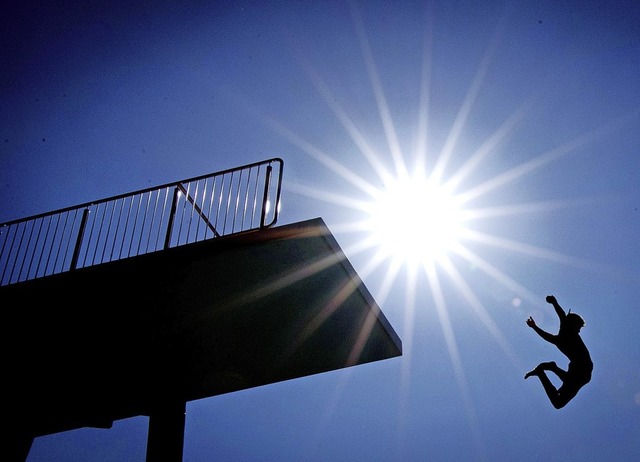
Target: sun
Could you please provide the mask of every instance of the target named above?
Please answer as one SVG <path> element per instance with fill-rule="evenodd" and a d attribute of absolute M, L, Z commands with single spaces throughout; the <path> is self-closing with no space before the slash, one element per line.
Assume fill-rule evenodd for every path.
<path fill-rule="evenodd" d="M 385 186 L 374 194 L 371 201 L 366 208 L 369 218 L 366 225 L 369 230 L 372 247 L 376 249 L 380 256 L 394 260 L 399 263 L 416 264 L 428 264 L 437 263 L 447 256 L 459 243 L 464 226 L 462 203 L 458 200 L 451 190 L 433 179 L 420 174 L 387 180 Z"/>
<path fill-rule="evenodd" d="M 335 152 L 328 151 L 273 117 L 258 113 L 263 122 L 348 185 L 347 192 L 299 183 L 287 187 L 294 193 L 331 204 L 333 210 L 339 210 L 331 227 L 351 243 L 345 248 L 344 257 L 356 258 L 361 279 L 376 281 L 375 300 L 382 308 L 389 299 L 398 309 L 396 314 L 404 319 L 403 354 L 410 358 L 402 364 L 402 408 L 409 408 L 408 384 L 414 362 L 411 358 L 415 332 L 422 332 L 417 322 L 419 309 L 433 310 L 437 317 L 471 428 L 481 450 L 483 446 L 481 427 L 458 341 L 456 324 L 451 314 L 454 303 L 468 309 L 492 336 L 516 370 L 525 370 L 518 355 L 494 318 L 493 306 L 486 306 L 482 298 L 488 296 L 492 305 L 496 302 L 496 290 L 510 298 L 509 310 L 526 302 L 534 306 L 539 303 L 538 295 L 492 260 L 495 249 L 514 258 L 520 255 L 595 270 L 598 265 L 528 242 L 493 233 L 493 229 L 509 232 L 509 224 L 521 215 L 535 214 L 583 204 L 583 200 L 552 200 L 514 203 L 505 187 L 570 154 L 610 131 L 610 125 L 586 133 L 514 165 L 502 164 L 502 156 L 508 153 L 510 136 L 538 102 L 537 94 L 527 97 L 473 149 L 478 127 L 468 137 L 465 131 L 497 47 L 500 27 L 487 50 L 447 132 L 440 132 L 444 120 L 430 123 L 431 91 L 431 35 L 425 37 L 422 67 L 418 82 L 416 107 L 401 115 L 403 126 L 401 132 L 397 130 L 361 17 L 354 13 L 354 22 L 381 124 L 370 138 L 361 127 L 369 124 L 369 113 L 364 113 L 362 123 L 351 117 L 347 108 L 308 61 L 301 57 L 301 63 L 311 82 L 343 128 L 357 157 L 345 152 L 342 144 L 335 145 Z M 370 332 L 370 324 L 363 326 L 360 338 L 365 340 Z M 331 308 L 340 306 L 345 292 L 340 292 L 340 300 L 332 300 Z M 414 112 L 418 115 L 414 123 L 406 123 Z M 374 142 L 383 138 L 387 146 Z"/>

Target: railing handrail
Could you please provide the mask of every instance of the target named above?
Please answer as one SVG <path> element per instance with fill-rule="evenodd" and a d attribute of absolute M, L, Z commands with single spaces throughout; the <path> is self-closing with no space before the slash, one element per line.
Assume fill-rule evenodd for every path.
<path fill-rule="evenodd" d="M 0 224 L 0 286 L 151 252 L 225 235 L 271 227 L 277 222 L 281 193 L 283 160 L 277 157 L 220 171 L 130 192 L 5 222 Z M 274 189 L 271 184 L 274 173 L 272 164 L 277 164 L 277 183 Z M 162 246 L 158 243 L 163 232 L 164 236 Z"/>
<path fill-rule="evenodd" d="M 143 194 L 160 189 L 169 188 L 183 184 L 201 180 L 209 177 L 218 176 L 233 172 L 242 170 L 269 163 L 280 163 L 280 178 L 283 170 L 283 159 L 276 157 L 248 164 L 241 166 L 198 176 L 175 182 L 172 182 L 127 193 L 121 194 L 98 200 L 86 202 L 84 203 L 34 215 L 0 223 L 0 228 L 7 226 L 56 214 L 84 208 L 111 201 L 122 199 L 131 196 Z M 281 187 L 280 183 L 277 198 L 280 199 Z M 266 226 L 272 226 L 275 222 Z"/>

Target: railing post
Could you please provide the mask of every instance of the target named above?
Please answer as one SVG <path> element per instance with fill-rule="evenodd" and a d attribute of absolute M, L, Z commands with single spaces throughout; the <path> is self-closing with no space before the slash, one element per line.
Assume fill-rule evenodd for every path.
<path fill-rule="evenodd" d="M 169 219 L 167 231 L 164 247 L 165 250 L 170 247 L 170 243 L 174 222 L 175 213 L 177 208 L 177 202 L 179 193 L 179 189 L 177 186 L 174 191 L 171 208 L 169 216 Z"/>
<path fill-rule="evenodd" d="M 268 200 L 270 184 L 272 172 L 272 166 L 268 165 L 266 170 L 265 181 L 264 193 L 263 197 L 261 215 L 260 226 L 261 230 L 265 225 L 266 215 L 266 211 Z"/>
<path fill-rule="evenodd" d="M 85 207 L 82 217 L 79 232 L 70 266 L 70 270 L 76 270 L 81 247 L 84 234 L 85 228 L 89 213 L 89 209 Z"/>

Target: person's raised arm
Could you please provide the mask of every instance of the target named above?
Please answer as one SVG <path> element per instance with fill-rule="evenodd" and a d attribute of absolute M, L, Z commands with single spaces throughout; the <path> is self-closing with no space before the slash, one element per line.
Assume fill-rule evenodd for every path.
<path fill-rule="evenodd" d="M 562 308 L 558 303 L 556 298 L 552 295 L 548 295 L 546 298 L 547 302 L 553 305 L 554 309 L 558 316 L 561 322 L 562 321 L 563 321 L 566 316 L 566 314 Z"/>
<path fill-rule="evenodd" d="M 555 336 L 545 331 L 537 326 L 533 318 L 531 316 L 526 320 L 526 324 L 530 327 L 541 337 L 545 340 L 551 343 L 554 343 Z"/>

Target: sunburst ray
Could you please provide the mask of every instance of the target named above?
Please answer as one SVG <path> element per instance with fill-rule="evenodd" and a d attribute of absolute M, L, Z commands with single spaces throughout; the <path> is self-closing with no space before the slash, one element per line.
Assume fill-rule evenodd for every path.
<path fill-rule="evenodd" d="M 522 370 L 523 366 L 515 351 L 489 313 L 462 275 L 448 258 L 442 266 L 453 281 L 460 292 L 461 292 L 468 304 L 481 321 L 487 330 L 497 342 L 503 351 L 511 361 L 515 369 Z"/>
<path fill-rule="evenodd" d="M 378 111 L 381 118 L 386 137 L 396 170 L 396 175 L 402 177 L 408 174 L 400 145 L 393 122 L 388 104 L 385 97 L 383 87 L 378 75 L 373 56 L 360 14 L 356 6 L 351 2 L 351 11 L 366 67 L 367 71 L 373 90 L 375 99 L 378 106 Z"/>

